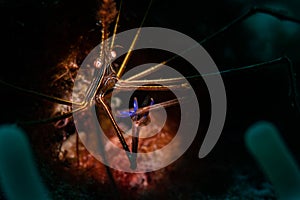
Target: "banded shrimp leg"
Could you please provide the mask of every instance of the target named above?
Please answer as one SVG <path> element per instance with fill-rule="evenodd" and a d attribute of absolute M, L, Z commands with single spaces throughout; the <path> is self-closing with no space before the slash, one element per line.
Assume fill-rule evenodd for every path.
<path fill-rule="evenodd" d="M 288 55 L 283 55 L 277 58 L 267 61 L 242 67 L 238 67 L 231 69 L 214 73 L 206 74 L 191 76 L 187 76 L 186 79 L 191 80 L 200 78 L 202 75 L 202 77 L 241 71 L 245 70 L 274 64 L 282 62 L 287 63 L 288 69 L 289 80 L 290 90 L 290 95 L 293 107 L 300 112 L 300 107 L 298 99 L 299 95 L 297 91 L 297 86 L 296 73 L 292 62 Z M 288 21 L 296 24 L 300 24 L 300 19 L 293 17 L 271 8 L 254 6 L 246 11 L 245 13 L 237 17 L 233 20 L 217 30 L 212 34 L 207 36 L 200 40 L 199 44 L 202 45 L 216 38 L 232 28 L 237 25 L 241 23 L 252 16 L 258 14 L 264 14 L 272 16 L 280 20 L 284 21 Z M 184 78 L 176 78 L 165 80 L 138 80 L 160 69 L 164 65 L 186 53 L 197 46 L 193 46 L 188 49 L 184 50 L 180 55 L 176 55 L 167 59 L 159 64 L 153 66 L 143 72 L 135 75 L 124 80 L 119 80 L 115 88 L 123 88 L 128 90 L 132 89 L 134 84 L 142 85 L 144 84 L 153 82 L 166 84 L 170 84 L 170 87 L 174 87 L 176 86 L 169 83 L 175 83 L 181 82 Z M 147 90 L 147 86 L 143 87 L 138 89 L 144 90 L 143 89 Z M 157 90 L 165 88 L 163 87 L 159 87 L 158 85 Z M 149 87 L 149 90 L 153 90 L 155 87 Z M 179 87 L 178 85 L 175 87 Z"/>

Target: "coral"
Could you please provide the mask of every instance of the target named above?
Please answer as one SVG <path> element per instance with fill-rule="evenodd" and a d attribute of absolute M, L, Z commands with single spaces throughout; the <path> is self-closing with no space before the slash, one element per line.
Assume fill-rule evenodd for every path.
<path fill-rule="evenodd" d="M 300 176 L 299 169 L 295 161 L 288 150 L 274 125 L 270 123 L 266 122 L 259 122 L 250 127 L 246 133 L 246 143 L 249 150 L 261 167 L 266 175 L 272 183 L 277 194 L 280 199 L 288 200 L 289 199 L 300 199 Z"/>
<path fill-rule="evenodd" d="M 15 125 L 5 125 L 0 127 L 0 170 L 1 184 L 4 191 L 5 196 L 10 200 L 33 199 L 49 199 L 48 194 L 37 171 L 31 150 L 28 140 L 24 132 L 19 128 Z"/>

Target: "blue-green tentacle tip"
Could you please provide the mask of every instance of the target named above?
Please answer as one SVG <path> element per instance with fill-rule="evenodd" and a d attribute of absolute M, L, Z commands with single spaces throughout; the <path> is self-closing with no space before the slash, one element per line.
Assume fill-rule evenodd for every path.
<path fill-rule="evenodd" d="M 261 121 L 251 126 L 246 132 L 245 138 L 247 147 L 249 151 L 254 157 L 262 169 L 265 174 L 272 184 L 279 199 L 284 200 L 300 200 L 300 172 L 298 166 L 289 151 L 275 126 L 269 122 Z"/>
<path fill-rule="evenodd" d="M 5 197 L 9 200 L 39 200 L 50 199 L 48 193 L 36 168 L 29 142 L 24 132 L 20 128 L 15 125 L 2 125 L 0 128 L 0 177 L 1 189 L 3 190 Z"/>

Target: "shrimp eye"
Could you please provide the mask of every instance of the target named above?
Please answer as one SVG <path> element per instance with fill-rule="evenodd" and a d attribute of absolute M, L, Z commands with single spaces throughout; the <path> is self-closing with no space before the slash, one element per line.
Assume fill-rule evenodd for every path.
<path fill-rule="evenodd" d="M 96 68 L 100 68 L 102 65 L 101 59 L 99 58 L 98 58 L 94 61 L 94 65 Z"/>
<path fill-rule="evenodd" d="M 116 51 L 111 51 L 111 56 L 112 58 L 116 58 L 117 54 Z"/>

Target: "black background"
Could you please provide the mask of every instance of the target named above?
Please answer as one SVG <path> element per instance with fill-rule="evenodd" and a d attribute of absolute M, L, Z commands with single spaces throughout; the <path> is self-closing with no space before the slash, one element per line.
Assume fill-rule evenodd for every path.
<path fill-rule="evenodd" d="M 1 50 L 1 79 L 20 86 L 38 91 L 42 91 L 50 75 L 51 69 L 69 53 L 71 47 L 78 44 L 78 37 L 83 36 L 89 44 L 98 45 L 96 33 L 101 30 L 96 24 L 95 13 L 100 3 L 94 1 L 49 0 L 41 1 L 16 1 L 0 0 Z M 229 183 L 221 179 L 228 179 L 228 175 L 224 174 L 228 168 L 238 171 L 248 166 L 254 171 L 258 171 L 258 167 L 245 148 L 244 141 L 244 134 L 247 128 L 256 121 L 265 120 L 273 122 L 280 131 L 286 143 L 298 161 L 300 152 L 298 141 L 299 127 L 299 111 L 291 106 L 289 78 L 287 64 L 278 64 L 251 70 L 246 70 L 230 73 L 223 76 L 227 94 L 228 106 L 227 117 L 223 133 L 217 145 L 208 157 L 202 162 L 212 163 L 218 175 L 212 180 L 221 188 L 221 193 L 225 193 Z M 286 55 L 292 60 L 296 74 L 300 74 L 298 54 L 300 40 L 299 36 L 300 24 L 287 23 L 276 18 L 264 15 L 254 15 L 258 18 L 250 17 L 217 37 L 202 44 L 219 67 L 220 71 L 236 67 L 244 66 L 274 59 Z M 300 4 L 295 1 L 242 1 L 229 0 L 221 1 L 203 1 L 197 2 L 189 0 L 185 1 L 173 0 L 160 1 L 156 0 L 151 7 L 144 26 L 155 26 L 175 29 L 188 35 L 199 42 L 254 6 L 265 6 L 283 10 L 287 15 L 300 18 L 297 13 Z M 30 112 L 35 112 L 38 99 L 5 86 L 1 84 L 1 123 L 11 123 L 26 116 L 35 116 Z M 148 5 L 148 1 L 125 1 L 121 14 L 120 31 L 138 27 Z M 210 183 L 204 191 L 214 195 L 214 183 Z M 222 183 L 217 184 L 217 179 Z M 199 144 L 193 145 L 198 148 Z"/>

